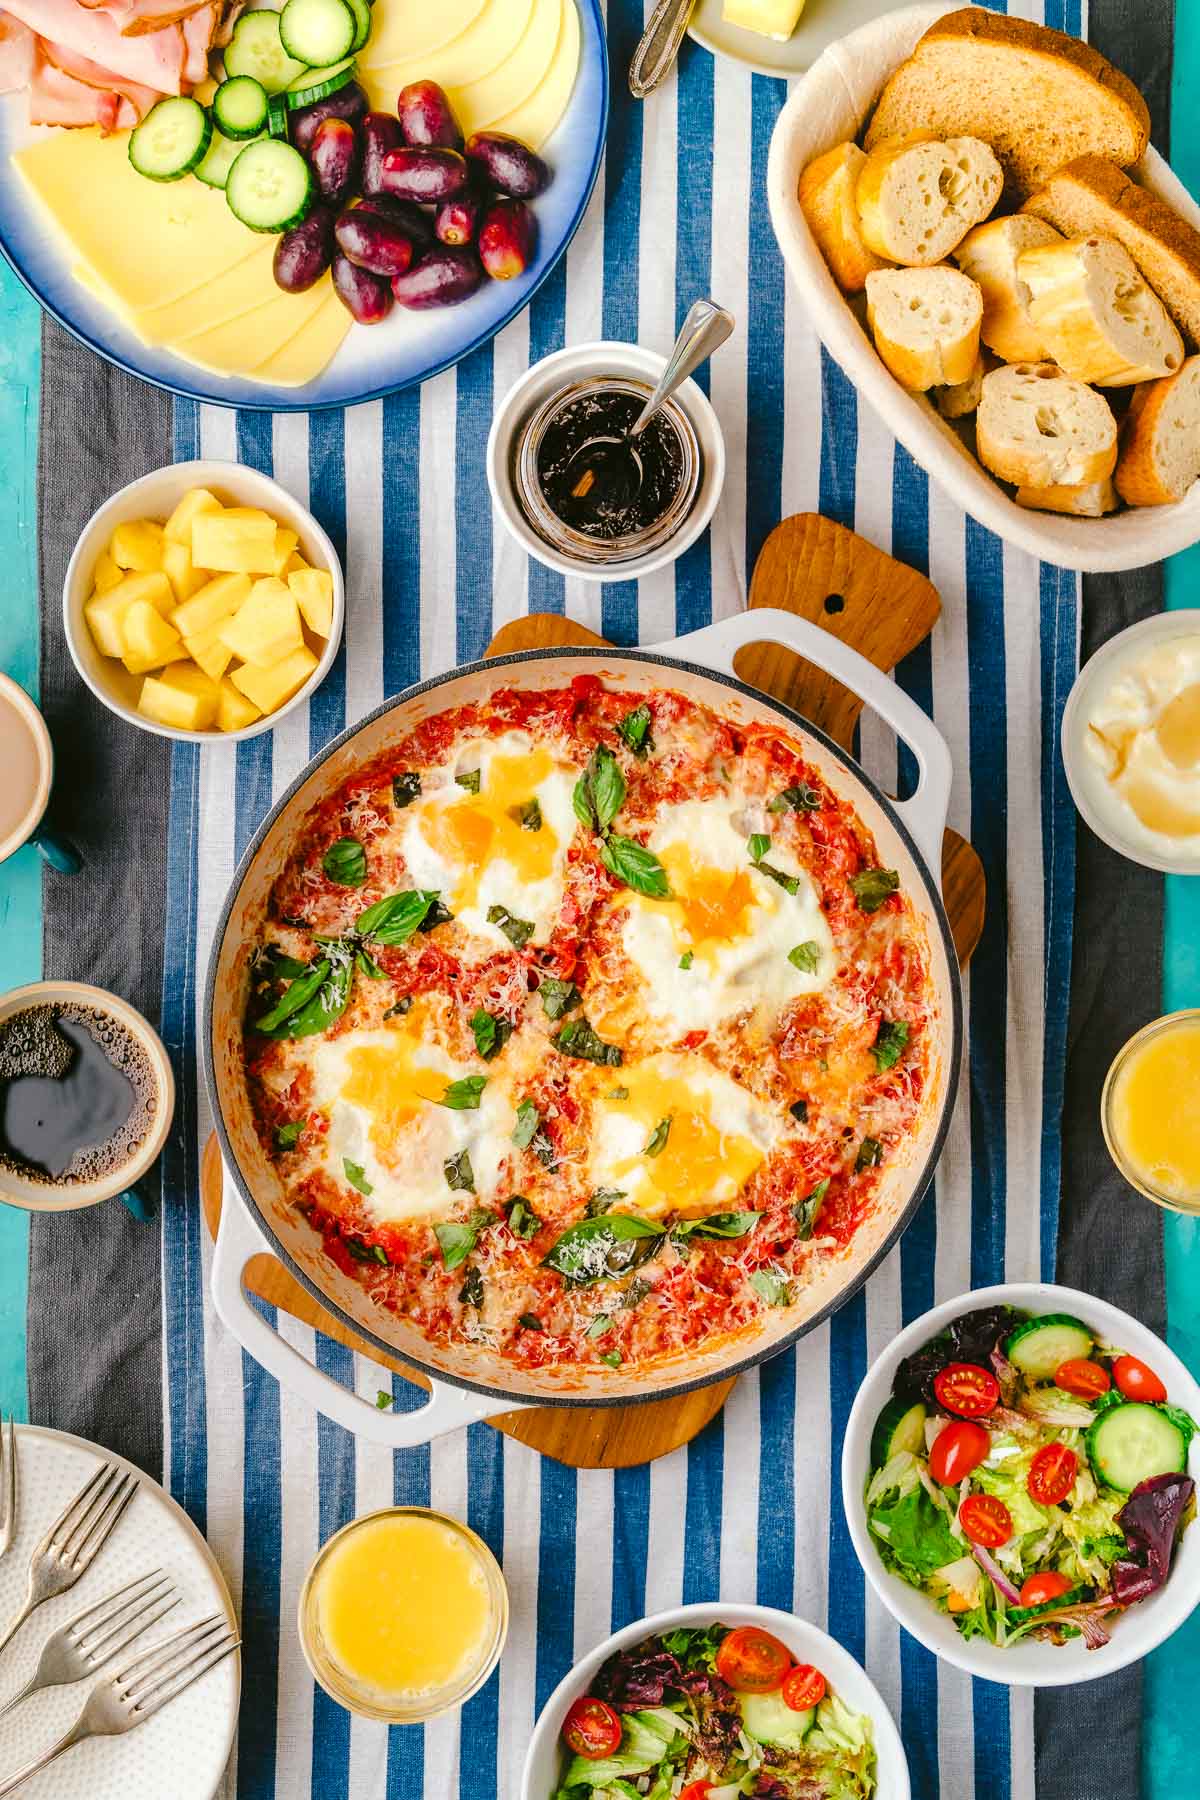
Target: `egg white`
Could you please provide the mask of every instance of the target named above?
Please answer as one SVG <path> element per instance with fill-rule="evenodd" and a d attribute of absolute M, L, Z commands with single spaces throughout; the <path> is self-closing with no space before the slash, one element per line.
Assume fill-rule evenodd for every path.
<path fill-rule="evenodd" d="M 1177 833 L 1154 829 L 1130 801 L 1135 792 L 1156 799 L 1184 820 L 1200 820 L 1200 768 L 1182 768 L 1168 758 L 1155 731 L 1167 708 L 1185 691 L 1200 683 L 1200 633 L 1170 638 L 1147 651 L 1132 650 L 1092 706 L 1084 738 L 1087 792 L 1098 813 L 1110 821 L 1118 835 L 1156 854 L 1200 860 L 1200 829 L 1182 829 Z"/>

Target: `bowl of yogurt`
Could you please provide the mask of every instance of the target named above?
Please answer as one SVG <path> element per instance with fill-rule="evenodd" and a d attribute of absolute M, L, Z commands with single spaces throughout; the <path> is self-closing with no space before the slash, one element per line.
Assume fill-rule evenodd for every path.
<path fill-rule="evenodd" d="M 1200 609 L 1166 612 L 1129 627 L 1105 644 L 1081 670 L 1064 710 L 1061 746 L 1068 783 L 1076 806 L 1093 832 L 1120 855 L 1162 872 L 1200 874 Z"/>

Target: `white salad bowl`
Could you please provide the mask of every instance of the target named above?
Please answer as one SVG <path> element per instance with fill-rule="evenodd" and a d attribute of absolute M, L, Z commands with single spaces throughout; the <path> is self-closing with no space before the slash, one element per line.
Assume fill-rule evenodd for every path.
<path fill-rule="evenodd" d="M 314 516 L 274 479 L 241 464 L 207 459 L 176 464 L 151 472 L 119 490 L 95 512 L 83 530 L 71 558 L 64 583 L 63 616 L 68 647 L 77 671 L 98 699 L 125 722 L 168 739 L 198 743 L 239 742 L 272 730 L 281 719 L 303 703 L 325 679 L 338 653 L 344 626 L 345 596 L 342 569 L 333 544 Z M 333 582 L 333 615 L 331 629 L 314 671 L 296 694 L 272 712 L 237 732 L 191 731 L 161 725 L 135 710 L 142 677 L 130 675 L 120 662 L 99 652 L 83 612 L 91 595 L 95 565 L 119 523 L 142 518 L 165 520 L 185 493 L 195 487 L 209 488 L 224 504 L 256 507 L 271 514 L 280 524 L 298 534 L 298 551 L 313 567 L 330 572 Z"/>
<path fill-rule="evenodd" d="M 900 1625 L 937 1656 L 975 1676 L 1017 1687 L 1050 1687 L 1096 1680 L 1141 1659 L 1165 1641 L 1190 1615 L 1200 1599 L 1200 1524 L 1193 1520 L 1179 1539 L 1169 1579 L 1157 1593 L 1130 1608 L 1115 1624 L 1110 1643 L 1089 1652 L 1078 1637 L 1062 1645 L 1028 1639 L 1003 1650 L 980 1638 L 964 1641 L 950 1617 L 923 1594 L 886 1570 L 868 1526 L 864 1495 L 870 1472 L 870 1443 L 876 1420 L 889 1398 L 899 1363 L 968 1311 L 1005 1303 L 1030 1314 L 1058 1312 L 1074 1315 L 1091 1328 L 1102 1343 L 1119 1347 L 1147 1362 L 1165 1383 L 1169 1400 L 1200 1420 L 1200 1386 L 1168 1346 L 1128 1313 L 1078 1290 L 1043 1283 L 1003 1284 L 962 1294 L 932 1309 L 908 1326 L 866 1372 L 847 1421 L 842 1458 L 842 1500 L 855 1552 L 872 1587 Z M 1200 1485 L 1200 1440 L 1191 1443 L 1188 1470 Z"/>
<path fill-rule="evenodd" d="M 783 1641 L 797 1662 L 811 1663 L 823 1672 L 833 1693 L 855 1711 L 871 1717 L 877 1760 L 877 1787 L 874 1800 L 910 1800 L 911 1790 L 906 1757 L 897 1727 L 881 1696 L 858 1662 L 834 1639 L 809 1622 L 779 1610 L 762 1606 L 718 1601 L 686 1605 L 642 1619 L 613 1634 L 576 1663 L 552 1693 L 536 1722 L 523 1769 L 520 1800 L 551 1800 L 559 1785 L 565 1750 L 559 1734 L 570 1705 L 585 1693 L 608 1656 L 645 1639 L 680 1627 L 701 1628 L 717 1623 L 739 1626 L 757 1626 Z"/>
<path fill-rule="evenodd" d="M 836 284 L 800 210 L 796 193 L 801 172 L 814 158 L 840 142 L 857 137 L 887 78 L 911 53 L 920 37 L 940 17 L 957 8 L 961 0 L 943 0 L 885 14 L 831 45 L 793 87 L 773 133 L 766 176 L 771 222 L 786 265 L 821 341 L 899 441 L 969 514 L 1001 537 L 1051 563 L 1082 571 L 1116 571 L 1153 563 L 1200 540 L 1200 482 L 1180 503 L 1128 509 L 1099 520 L 1025 510 L 982 466 L 951 425 L 940 417 L 927 398 L 902 388 L 881 361 L 859 316 Z M 1157 151 L 1150 147 L 1130 174 L 1200 228 L 1200 208 Z"/>

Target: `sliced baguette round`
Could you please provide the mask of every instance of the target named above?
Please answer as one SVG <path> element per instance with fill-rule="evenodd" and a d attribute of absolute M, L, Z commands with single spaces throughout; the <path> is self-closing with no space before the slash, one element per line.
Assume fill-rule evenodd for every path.
<path fill-rule="evenodd" d="M 976 421 L 977 454 L 986 468 L 997 477 L 1020 487 L 1082 486 L 1105 480 L 1112 473 L 1117 457 L 1117 423 L 1105 398 L 1087 385 L 1066 375 L 1052 363 L 1008 365 L 985 376 Z"/>
<path fill-rule="evenodd" d="M 1200 356 L 1193 356 L 1173 375 L 1135 390 L 1125 422 L 1115 480 L 1118 493 L 1130 505 L 1160 505 L 1182 500 L 1200 475 Z"/>
<path fill-rule="evenodd" d="M 839 287 L 847 295 L 862 292 L 868 272 L 887 266 L 886 261 L 870 250 L 862 240 L 856 198 L 856 183 L 867 156 L 855 143 L 846 141 L 815 159 L 801 174 L 797 198 L 807 224 Z"/>
<path fill-rule="evenodd" d="M 971 372 L 965 381 L 951 385 L 934 388 L 932 396 L 935 406 L 942 417 L 953 420 L 969 416 L 976 411 L 981 397 L 983 377 L 995 362 L 986 352 L 981 350 L 977 356 Z"/>
<path fill-rule="evenodd" d="M 866 277 L 868 321 L 878 353 L 893 375 L 909 390 L 926 391 L 932 387 L 953 386 L 969 380 L 978 356 L 982 302 L 977 285 L 959 272 L 945 267 L 933 269 L 896 269 L 873 272 Z"/>
<path fill-rule="evenodd" d="M 869 249 L 888 261 L 912 267 L 930 267 L 943 261 L 973 226 L 990 214 L 999 199 L 1004 181 L 1000 167 L 987 144 L 968 136 L 941 142 L 932 132 L 916 130 L 878 145 L 867 157 L 858 175 L 856 195 L 862 237 Z"/>
<path fill-rule="evenodd" d="M 1048 221 L 1068 236 L 1098 233 L 1114 238 L 1123 245 L 1193 347 L 1200 346 L 1200 232 L 1169 205 L 1131 179 L 1117 164 L 1097 154 L 1078 157 L 1056 171 L 1025 203 L 1022 211 Z"/>
<path fill-rule="evenodd" d="M 1126 167 L 1138 162 L 1149 140 L 1150 119 L 1146 103 L 1132 82 L 1096 51 L 1066 33 L 976 7 L 965 7 L 938 19 L 919 41 L 911 57 L 887 80 L 863 139 L 867 149 L 918 126 L 944 136 L 972 134 L 992 144 L 1013 190 L 1027 195 L 1070 159 L 1093 152 Z"/>
<path fill-rule="evenodd" d="M 979 285 L 983 298 L 982 341 L 1005 362 L 1036 362 L 1048 359 L 1049 348 L 1039 330 L 1031 322 L 1027 311 L 1029 290 L 1017 271 L 1017 256 L 1037 246 L 1062 242 L 1058 232 L 1043 220 L 1019 214 L 992 219 L 972 230 L 952 253 L 959 268 Z"/>
<path fill-rule="evenodd" d="M 1080 517 L 1097 518 L 1116 510 L 1119 502 L 1112 479 L 1107 477 L 1101 481 L 1075 486 L 1019 487 L 1015 496 L 1017 504 L 1029 509 L 1046 510 Z"/>
<path fill-rule="evenodd" d="M 1034 247 L 1018 254 L 1016 271 L 1029 289 L 1028 313 L 1032 325 L 1042 335 L 1051 357 L 1065 373 L 1098 386 L 1123 387 L 1176 373 L 1185 358 L 1182 338 L 1156 294 L 1148 287 L 1128 253 L 1115 240 L 1096 235 Z"/>

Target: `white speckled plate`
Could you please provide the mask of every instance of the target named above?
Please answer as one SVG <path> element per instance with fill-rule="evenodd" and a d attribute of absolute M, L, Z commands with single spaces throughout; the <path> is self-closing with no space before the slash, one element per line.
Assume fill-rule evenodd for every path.
<path fill-rule="evenodd" d="M 792 37 L 783 42 L 724 23 L 723 0 L 698 0 L 688 32 L 693 39 L 714 54 L 727 56 L 762 74 L 785 78 L 804 73 L 829 45 L 864 24 L 910 3 L 910 0 L 808 0 Z"/>
<path fill-rule="evenodd" d="M 73 1749 L 21 1789 L 22 1800 L 213 1800 L 229 1756 L 236 1726 L 240 1691 L 240 1656 L 235 1653 L 141 1726 L 121 1738 L 89 1741 Z M 227 1588 L 209 1548 L 185 1514 L 154 1481 L 135 1469 L 142 1485 L 89 1570 L 71 1590 L 37 1608 L 0 1656 L 0 1706 L 26 1682 L 50 1633 L 77 1614 L 143 1574 L 160 1568 L 174 1579 L 182 1600 L 103 1672 L 107 1675 L 139 1650 L 191 1622 L 223 1609 L 236 1621 Z M 18 1531 L 11 1550 L 0 1561 L 0 1631 L 24 1601 L 31 1552 L 46 1530 L 105 1457 L 125 1468 L 133 1465 L 75 1436 L 38 1427 L 17 1427 L 19 1478 Z M 57 1739 L 80 1712 L 89 1684 L 85 1683 L 38 1692 L 0 1719 L 0 1782 Z"/>

